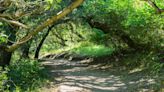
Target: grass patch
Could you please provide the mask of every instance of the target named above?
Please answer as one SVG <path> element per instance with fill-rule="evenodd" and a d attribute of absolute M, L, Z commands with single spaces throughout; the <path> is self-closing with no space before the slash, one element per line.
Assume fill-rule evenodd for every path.
<path fill-rule="evenodd" d="M 80 55 L 84 56 L 97 57 L 104 56 L 112 54 L 112 53 L 114 50 L 114 48 L 106 47 L 103 45 L 99 45 L 91 43 L 82 43 L 80 44 L 74 48 L 70 50 L 70 52 Z"/>
<path fill-rule="evenodd" d="M 106 46 L 93 43 L 85 41 L 83 42 L 81 42 L 75 45 L 71 46 L 70 46 L 63 48 L 58 49 L 49 51 L 49 53 L 54 54 L 56 54 L 64 52 L 73 53 L 79 55 L 93 57 L 97 57 L 109 55 L 113 53 L 114 50 L 115 52 L 115 49 L 111 47 L 106 47 Z M 42 52 L 42 55 L 46 54 L 46 52 Z"/>
<path fill-rule="evenodd" d="M 109 48 L 106 47 L 101 45 L 96 45 L 98 46 L 90 46 L 80 47 L 72 49 L 72 52 L 78 54 L 85 56 L 97 57 L 109 55 L 114 51 L 113 49 Z"/>

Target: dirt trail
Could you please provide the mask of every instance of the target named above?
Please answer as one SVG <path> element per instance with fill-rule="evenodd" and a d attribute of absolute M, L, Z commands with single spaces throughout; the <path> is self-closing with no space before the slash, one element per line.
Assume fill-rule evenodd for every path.
<path fill-rule="evenodd" d="M 54 76 L 54 80 L 46 87 L 42 88 L 41 92 L 161 92 L 163 91 L 164 92 L 164 90 L 162 90 L 162 86 L 160 83 L 164 80 L 164 77 L 152 76 L 147 76 L 143 74 L 144 73 L 138 70 L 130 71 L 121 70 L 119 67 L 114 68 L 109 66 L 93 65 L 88 66 L 87 64 L 83 64 L 84 60 L 80 61 L 70 61 L 61 59 L 59 60 L 47 60 L 44 62 L 42 63 L 45 65 L 50 69 L 50 73 L 53 78 Z M 157 90 L 157 89 L 161 89 L 161 90 Z M 163 87 L 164 89 L 164 84 Z"/>

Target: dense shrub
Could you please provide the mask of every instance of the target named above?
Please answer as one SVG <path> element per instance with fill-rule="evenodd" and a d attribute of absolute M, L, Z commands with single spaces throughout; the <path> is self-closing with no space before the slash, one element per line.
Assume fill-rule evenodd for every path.
<path fill-rule="evenodd" d="M 23 92 L 24 91 L 29 91 L 34 90 L 41 85 L 42 85 L 43 82 L 46 81 L 47 76 L 46 71 L 41 65 L 37 61 L 33 60 L 27 60 L 23 59 L 23 60 L 18 61 L 20 62 L 15 62 L 7 68 L 6 67 L 5 71 L 2 71 L 0 77 L 0 89 L 3 90 L 13 91 L 15 90 Z"/>

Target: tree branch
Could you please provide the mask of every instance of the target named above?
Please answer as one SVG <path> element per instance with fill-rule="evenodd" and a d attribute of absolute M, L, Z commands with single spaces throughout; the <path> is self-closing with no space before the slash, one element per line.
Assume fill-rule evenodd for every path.
<path fill-rule="evenodd" d="M 48 26 L 53 24 L 70 13 L 74 9 L 83 3 L 84 0 L 74 0 L 74 2 L 69 6 L 62 11 L 56 15 L 55 14 L 52 18 L 48 19 L 40 25 L 34 29 L 35 30 L 31 32 L 26 36 L 21 39 L 15 44 L 11 45 L 13 46 L 8 47 L 8 49 L 6 49 L 6 51 L 11 52 L 18 48 L 19 47 L 23 44 L 27 42 L 29 40 L 34 36 L 38 34 L 38 32 L 44 31 L 42 30 L 47 27 L 48 27 Z"/>
<path fill-rule="evenodd" d="M 6 18 L 0 18 L 1 21 L 4 21 L 10 24 L 20 27 L 28 29 L 29 27 L 23 24 L 18 21 L 5 19 Z"/>
<path fill-rule="evenodd" d="M 164 12 L 164 9 L 160 9 L 157 5 L 156 3 L 151 0 L 143 0 L 149 3 L 149 5 L 150 5 L 156 10 L 158 14 L 160 14 Z"/>
<path fill-rule="evenodd" d="M 13 19 L 13 17 L 8 14 L 0 14 L 0 18 L 2 18 Z"/>
<path fill-rule="evenodd" d="M 3 13 L 11 4 L 12 3 L 11 0 L 1 0 L 0 3 L 0 13 Z"/>

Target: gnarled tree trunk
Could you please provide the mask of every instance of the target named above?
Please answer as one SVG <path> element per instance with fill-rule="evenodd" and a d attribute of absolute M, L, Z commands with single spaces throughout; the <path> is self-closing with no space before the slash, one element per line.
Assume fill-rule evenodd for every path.
<path fill-rule="evenodd" d="M 13 52 L 8 52 L 2 49 L 0 51 L 0 66 L 5 67 L 7 65 L 9 65 L 11 59 L 12 53 Z"/>
<path fill-rule="evenodd" d="M 10 64 L 11 59 L 13 52 L 9 52 L 5 50 L 6 46 L 9 46 L 13 44 L 13 43 L 9 41 L 14 41 L 16 38 L 15 33 L 16 33 L 13 28 L 9 27 L 5 30 L 9 30 L 11 34 L 10 35 L 8 39 L 10 40 L 6 43 L 1 43 L 0 46 L 0 66 L 6 67 L 5 66 Z M 5 32 L 10 33 L 8 31 Z"/>
<path fill-rule="evenodd" d="M 26 43 L 21 47 L 22 53 L 22 58 L 29 58 L 29 54 L 30 50 L 29 52 L 30 49 L 32 40 L 31 40 Z"/>

